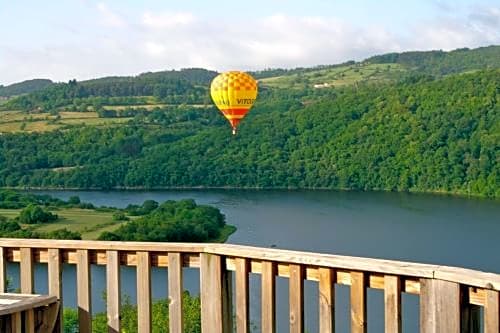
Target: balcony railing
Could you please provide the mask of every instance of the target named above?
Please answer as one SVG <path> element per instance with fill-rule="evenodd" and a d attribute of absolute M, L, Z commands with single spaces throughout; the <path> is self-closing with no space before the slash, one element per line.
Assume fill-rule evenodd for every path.
<path fill-rule="evenodd" d="M 90 265 L 106 265 L 107 320 L 108 332 L 120 332 L 120 266 L 135 266 L 137 274 L 137 303 L 139 332 L 151 332 L 152 326 L 151 267 L 168 267 L 169 331 L 175 333 L 183 332 L 182 294 L 183 288 L 183 267 L 195 267 L 200 269 L 201 322 L 203 332 L 232 332 L 234 328 L 241 333 L 250 331 L 249 305 L 249 273 L 261 274 L 261 332 L 276 332 L 276 276 L 289 278 L 289 332 L 304 332 L 304 280 L 316 281 L 318 290 L 318 324 L 320 332 L 335 332 L 335 284 L 350 286 L 350 324 L 352 333 L 367 332 L 367 287 L 384 290 L 385 332 L 401 332 L 401 293 L 420 295 L 420 331 L 449 333 L 478 332 L 482 321 L 485 333 L 498 333 L 500 326 L 499 302 L 500 275 L 459 268 L 394 261 L 222 244 L 115 242 L 0 239 L 0 288 L 3 293 L 6 283 L 6 262 L 20 262 L 20 292 L 33 294 L 34 263 L 48 264 L 48 291 L 59 298 L 62 305 L 62 263 L 76 265 L 79 327 L 81 333 L 92 332 Z M 61 317 L 55 331 L 62 331 Z M 29 330 L 33 331 L 33 324 L 27 323 Z M 25 315 L 27 321 L 31 316 Z"/>

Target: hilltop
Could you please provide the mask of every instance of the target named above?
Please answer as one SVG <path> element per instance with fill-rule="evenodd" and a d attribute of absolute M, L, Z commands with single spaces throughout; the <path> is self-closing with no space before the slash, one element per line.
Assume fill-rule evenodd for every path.
<path fill-rule="evenodd" d="M 34 80 L 29 80 L 5 86 L 0 85 L 0 97 L 4 97 L 6 98 L 30 93 L 41 90 L 53 84 L 52 80 L 44 79 L 32 79 Z"/>
<path fill-rule="evenodd" d="M 375 56 L 364 61 L 309 68 L 267 70 L 253 73 L 259 79 L 260 93 L 255 107 L 242 124 L 238 136 L 232 137 L 225 121 L 212 105 L 208 93 L 209 82 L 218 73 L 199 69 L 142 74 L 136 77 L 119 77 L 55 84 L 37 92 L 11 99 L 3 105 L 1 131 L 6 132 L 0 138 L 0 187 L 82 188 L 167 188 L 190 187 L 305 188 L 441 192 L 494 197 L 500 197 L 498 155 L 500 113 L 498 102 L 500 79 L 500 47 L 492 46 L 471 50 L 413 52 Z"/>

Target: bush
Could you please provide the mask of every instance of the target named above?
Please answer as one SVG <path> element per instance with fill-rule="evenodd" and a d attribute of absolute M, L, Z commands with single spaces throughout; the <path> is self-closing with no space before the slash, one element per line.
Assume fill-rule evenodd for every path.
<path fill-rule="evenodd" d="M 77 205 L 81 203 L 80 198 L 77 196 L 71 196 L 68 201 L 69 204 L 73 205 Z"/>
<path fill-rule="evenodd" d="M 102 232 L 98 238 L 98 240 L 109 241 L 119 241 L 122 239 L 118 235 L 112 232 L 104 231 L 106 232 Z"/>
<path fill-rule="evenodd" d="M 0 236 L 4 236 L 9 233 L 14 232 L 20 229 L 21 229 L 20 225 L 16 222 L 12 220 L 8 220 L 5 216 L 0 216 Z"/>
<path fill-rule="evenodd" d="M 116 211 L 118 212 L 113 213 L 112 218 L 116 221 L 126 221 L 130 219 L 121 211 Z"/>
<path fill-rule="evenodd" d="M 22 210 L 18 218 L 17 218 L 20 223 L 27 224 L 32 224 L 45 223 L 54 221 L 58 219 L 58 214 L 53 214 L 37 205 L 30 204 Z"/>
<path fill-rule="evenodd" d="M 71 231 L 65 228 L 60 229 L 56 230 L 46 233 L 45 235 L 41 235 L 40 239 L 41 238 L 56 239 L 77 240 L 81 240 L 81 234 L 78 232 Z"/>
<path fill-rule="evenodd" d="M 143 241 L 164 242 L 201 242 L 216 239 L 225 225 L 225 218 L 218 208 L 202 205 L 197 205 L 193 199 L 177 201 L 166 201 L 150 213 L 138 219 L 122 225 L 112 233 L 106 232 L 100 235 L 99 240 Z"/>

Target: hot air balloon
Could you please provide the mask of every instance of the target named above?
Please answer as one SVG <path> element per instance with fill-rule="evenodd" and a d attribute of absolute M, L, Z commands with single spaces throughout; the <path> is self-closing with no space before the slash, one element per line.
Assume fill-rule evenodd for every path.
<path fill-rule="evenodd" d="M 257 82 L 253 77 L 246 73 L 238 71 L 232 71 L 219 74 L 211 83 L 211 96 L 215 104 L 231 124 L 233 131 L 232 131 L 235 136 L 237 126 L 252 106 L 257 96 Z"/>

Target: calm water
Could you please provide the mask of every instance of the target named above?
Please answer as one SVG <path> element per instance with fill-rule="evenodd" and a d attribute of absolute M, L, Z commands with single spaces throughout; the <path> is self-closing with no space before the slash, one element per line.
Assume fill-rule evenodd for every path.
<path fill-rule="evenodd" d="M 217 206 L 226 215 L 228 223 L 237 226 L 238 230 L 229 238 L 229 243 L 310 251 L 431 263 L 464 267 L 500 273 L 500 263 L 496 254 L 500 253 L 500 202 L 494 201 L 459 198 L 445 196 L 379 193 L 304 191 L 291 192 L 285 191 L 159 191 L 155 192 L 43 191 L 48 194 L 65 199 L 77 194 L 84 201 L 99 205 L 123 207 L 131 203 L 138 204 L 149 198 L 160 202 L 170 199 L 194 198 L 197 202 Z M 383 292 L 369 290 L 369 332 L 383 332 Z M 316 332 L 317 294 L 316 283 L 306 281 L 305 298 L 307 303 L 306 324 L 310 332 Z M 278 332 L 287 331 L 287 306 L 288 280 L 278 278 Z M 416 332 L 418 328 L 418 318 L 410 313 L 417 310 L 418 297 L 406 295 L 403 299 L 404 327 L 406 332 Z M 349 321 L 348 287 L 339 287 L 337 291 L 338 332 L 346 332 L 349 328 L 341 320 Z M 64 271 L 65 285 L 64 296 L 66 305 L 74 305 L 75 293 L 74 269 L 68 265 Z M 153 293 L 155 297 L 166 297 L 166 270 L 157 269 L 153 275 Z M 124 268 L 122 278 L 122 291 L 135 300 L 135 269 Z M 260 292 L 258 276 L 251 276 L 252 319 L 258 324 L 259 305 L 257 299 Z M 198 271 L 190 269 L 186 273 L 186 287 L 194 293 L 198 292 Z M 104 267 L 93 267 L 93 286 L 105 286 Z M 102 289 L 94 288 L 93 311 L 104 310 L 101 298 Z M 46 289 L 46 282 L 43 277 L 45 268 L 40 264 L 36 287 L 41 292 Z M 15 265 L 10 268 L 13 278 L 18 274 Z"/>

